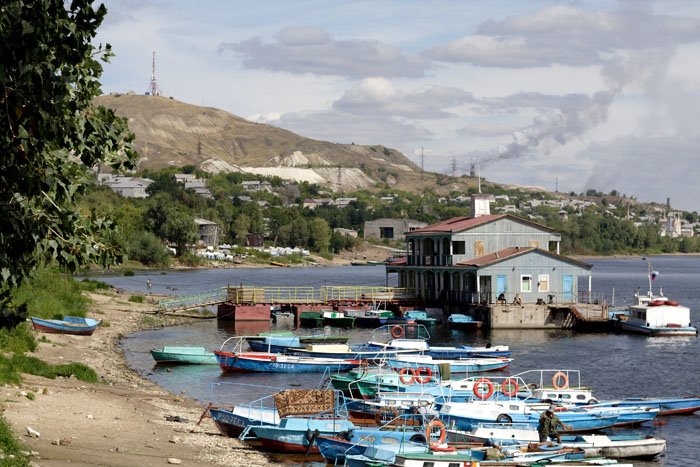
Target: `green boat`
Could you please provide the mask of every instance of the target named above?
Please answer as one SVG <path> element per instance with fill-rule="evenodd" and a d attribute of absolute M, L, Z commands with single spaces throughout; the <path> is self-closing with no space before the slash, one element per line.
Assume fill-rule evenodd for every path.
<path fill-rule="evenodd" d="M 324 319 L 321 312 L 315 311 L 305 311 L 300 313 L 299 318 L 299 322 L 301 326 L 306 327 L 321 327 L 324 323 Z"/>
<path fill-rule="evenodd" d="M 336 327 L 349 328 L 354 327 L 355 317 L 353 316 L 348 316 L 343 312 L 328 310 L 322 311 L 323 324 Z"/>
<path fill-rule="evenodd" d="M 157 364 L 158 363 L 185 364 L 210 364 L 214 365 L 219 363 L 213 351 L 209 351 L 202 347 L 178 346 L 165 346 L 158 349 L 152 349 L 150 352 Z"/>
<path fill-rule="evenodd" d="M 421 324 L 427 327 L 429 327 L 437 324 L 438 320 L 434 318 L 429 316 L 426 311 L 422 310 L 412 310 L 405 312 L 405 317 L 415 320 L 417 324 Z"/>

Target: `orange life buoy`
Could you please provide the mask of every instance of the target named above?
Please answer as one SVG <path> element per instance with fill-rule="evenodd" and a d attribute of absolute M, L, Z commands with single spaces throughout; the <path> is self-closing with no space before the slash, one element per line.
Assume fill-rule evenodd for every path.
<path fill-rule="evenodd" d="M 473 389 L 475 396 L 483 400 L 487 399 L 493 395 L 494 391 L 494 386 L 492 382 L 487 378 L 481 378 L 475 382 Z M 482 392 L 481 387 L 482 385 L 486 385 L 487 390 Z"/>
<path fill-rule="evenodd" d="M 552 384 L 555 389 L 567 389 L 569 386 L 569 380 L 567 375 L 563 372 L 559 371 L 553 375 L 552 380 Z"/>
<path fill-rule="evenodd" d="M 508 397 L 513 397 L 518 393 L 519 387 L 517 381 L 513 378 L 508 378 L 504 380 L 501 386 L 501 393 Z M 505 389 L 510 386 L 509 390 Z"/>
<path fill-rule="evenodd" d="M 426 429 L 426 434 L 425 436 L 431 450 L 436 450 L 445 449 L 439 447 L 445 442 L 446 436 L 446 431 L 444 423 L 438 419 L 433 419 L 427 424 Z M 433 428 L 439 428 L 440 432 L 438 439 L 435 441 L 431 441 L 432 436 L 433 432 Z"/>
<path fill-rule="evenodd" d="M 416 383 L 422 384 L 426 384 L 430 382 L 432 378 L 432 369 L 429 367 L 421 367 L 416 370 L 414 379 Z M 426 376 L 420 376 L 424 374 Z"/>
<path fill-rule="evenodd" d="M 403 327 L 400 325 L 396 325 L 391 328 L 391 336 L 396 339 L 403 337 L 405 333 Z"/>
<path fill-rule="evenodd" d="M 404 384 L 411 384 L 415 382 L 416 380 L 415 372 L 412 368 L 404 367 L 399 372 L 399 377 L 400 381 Z M 410 378 L 406 379 L 403 377 L 407 374 L 409 374 Z"/>

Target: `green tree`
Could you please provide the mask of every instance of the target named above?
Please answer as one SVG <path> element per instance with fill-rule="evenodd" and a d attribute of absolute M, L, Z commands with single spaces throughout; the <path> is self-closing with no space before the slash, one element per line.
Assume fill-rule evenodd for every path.
<path fill-rule="evenodd" d="M 197 239 L 197 228 L 193 216 L 181 210 L 171 209 L 167 213 L 167 217 L 160 230 L 160 237 L 168 240 L 176 245 L 177 256 L 181 256 L 185 252 L 187 244 L 194 243 Z"/>
<path fill-rule="evenodd" d="M 331 242 L 331 230 L 327 222 L 323 219 L 318 217 L 311 220 L 308 227 L 309 237 L 309 247 L 315 251 L 328 254 Z"/>
<path fill-rule="evenodd" d="M 5 310 L 13 286 L 22 283 L 40 261 L 52 259 L 69 271 L 76 271 L 84 264 L 92 262 L 107 266 L 121 260 L 122 252 L 114 245 L 104 240 L 115 225 L 107 219 L 82 215 L 78 210 L 76 199 L 91 182 L 90 169 L 103 162 L 118 170 L 132 167 L 136 156 L 131 146 L 133 135 L 128 132 L 126 120 L 116 116 L 113 111 L 94 105 L 93 99 L 100 94 L 101 61 L 109 61 L 111 46 L 95 48 L 91 42 L 107 11 L 103 4 L 94 9 L 90 0 L 75 0 L 68 3 L 61 0 L 5 0 L 0 7 L 0 101 L 2 110 L 0 114 L 0 150 L 3 162 L 0 171 L 0 233 L 0 301 L 4 325 L 22 319 L 25 310 Z"/>

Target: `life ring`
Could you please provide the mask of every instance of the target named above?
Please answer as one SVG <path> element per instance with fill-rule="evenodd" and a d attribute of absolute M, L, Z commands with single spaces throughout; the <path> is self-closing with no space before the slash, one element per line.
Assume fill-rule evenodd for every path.
<path fill-rule="evenodd" d="M 415 382 L 421 384 L 425 384 L 429 383 L 432 379 L 432 369 L 429 367 L 421 367 L 416 370 L 414 378 Z M 424 377 L 420 376 L 425 373 Z"/>
<path fill-rule="evenodd" d="M 559 371 L 553 375 L 552 380 L 552 384 L 555 389 L 567 389 L 569 386 L 569 380 L 567 375 L 563 372 Z"/>
<path fill-rule="evenodd" d="M 270 362 L 274 362 L 273 363 L 277 361 L 277 357 L 275 355 L 271 355 L 270 358 Z"/>
<path fill-rule="evenodd" d="M 433 419 L 427 424 L 426 429 L 426 439 L 428 442 L 431 450 L 436 450 L 440 449 L 440 445 L 444 444 L 446 437 L 446 431 L 444 423 L 438 419 Z M 433 428 L 439 428 L 440 432 L 438 439 L 435 441 L 431 441 L 431 437 Z"/>
<path fill-rule="evenodd" d="M 501 393 L 508 397 L 513 397 L 517 394 L 519 390 L 519 386 L 517 382 L 514 378 L 506 378 L 501 385 Z M 509 387 L 512 389 L 508 390 L 505 388 Z"/>
<path fill-rule="evenodd" d="M 494 391 L 494 386 L 492 382 L 487 378 L 481 378 L 474 383 L 473 391 L 476 397 L 484 400 L 489 398 L 493 395 Z M 483 392 L 481 390 L 481 385 L 486 385 L 487 390 Z"/>
<path fill-rule="evenodd" d="M 403 337 L 405 333 L 403 327 L 399 325 L 396 325 L 391 328 L 391 336 L 396 339 L 402 338 Z"/>
<path fill-rule="evenodd" d="M 407 367 L 403 367 L 399 372 L 399 378 L 402 383 L 407 385 L 410 384 L 414 383 L 416 381 L 416 377 L 415 372 L 412 368 Z M 409 374 L 410 378 L 406 379 L 404 378 L 407 373 Z"/>

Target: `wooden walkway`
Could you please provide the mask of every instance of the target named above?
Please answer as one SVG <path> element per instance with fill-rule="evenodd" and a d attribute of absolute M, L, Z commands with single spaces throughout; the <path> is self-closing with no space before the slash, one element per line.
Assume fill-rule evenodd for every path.
<path fill-rule="evenodd" d="M 194 309 L 226 303 L 237 305 L 258 305 L 262 304 L 279 305 L 305 304 L 310 305 L 331 305 L 341 303 L 376 303 L 380 302 L 395 303 L 415 299 L 415 290 L 389 287 L 351 286 L 324 286 L 319 288 L 309 287 L 238 287 L 225 287 L 207 291 L 194 295 L 176 297 L 159 301 L 158 306 L 161 310 L 168 311 Z"/>

